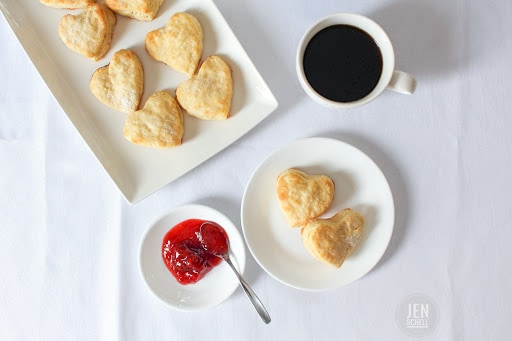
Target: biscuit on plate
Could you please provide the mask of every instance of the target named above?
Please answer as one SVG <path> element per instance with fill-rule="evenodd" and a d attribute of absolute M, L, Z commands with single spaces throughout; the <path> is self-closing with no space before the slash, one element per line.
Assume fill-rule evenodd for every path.
<path fill-rule="evenodd" d="M 68 48 L 89 58 L 96 61 L 102 58 L 109 49 L 111 44 L 114 26 L 116 22 L 116 16 L 106 5 L 93 3 L 86 6 L 82 12 L 76 15 L 68 14 L 61 18 L 58 29 L 59 36 Z"/>
<path fill-rule="evenodd" d="M 110 107 L 121 112 L 130 113 L 138 109 L 143 92 L 144 78 L 143 66 L 136 54 L 130 50 L 123 49 L 115 52 L 109 64 L 96 70 L 93 75 L 90 82 L 90 90 L 98 100 Z"/>
<path fill-rule="evenodd" d="M 304 225 L 313 219 L 318 217 L 327 211 L 333 200 L 334 196 L 335 186 L 333 181 L 329 176 L 321 174 L 317 175 L 311 175 L 297 169 L 291 168 L 279 174 L 276 188 L 278 200 L 282 211 L 289 226 L 294 227 L 299 227 Z"/>
<path fill-rule="evenodd" d="M 87 6 L 89 4 L 94 3 L 97 1 L 95 0 L 40 0 L 40 4 L 41 3 L 47 6 L 55 8 L 70 9 L 74 9 L 83 8 Z"/>
<path fill-rule="evenodd" d="M 309 222 L 302 228 L 301 233 L 303 244 L 311 255 L 315 258 L 326 263 L 339 268 L 343 263 L 347 257 L 351 255 L 353 251 L 362 239 L 365 229 L 365 220 L 362 215 L 348 208 L 339 212 L 330 218 L 326 219 L 319 218 Z"/>
<path fill-rule="evenodd" d="M 128 115 L 124 127 L 124 136 L 132 143 L 148 147 L 163 148 L 168 148 L 177 146 L 181 144 L 184 131 L 184 122 L 182 113 L 178 104 L 172 95 L 166 91 L 160 91 L 151 95 L 146 102 L 143 108 Z"/>
<path fill-rule="evenodd" d="M 154 19 L 160 7 L 164 0 L 106 0 L 106 5 L 115 12 L 123 16 L 133 18 L 142 21 L 150 21 Z"/>
<path fill-rule="evenodd" d="M 229 117 L 233 88 L 231 70 L 227 63 L 220 56 L 209 56 L 202 64 L 197 74 L 190 79 L 180 84 L 176 91 L 177 100 L 187 113 L 198 118 L 206 120 L 224 120 Z"/>
<path fill-rule="evenodd" d="M 164 63 L 174 69 L 190 77 L 194 74 L 200 60 L 203 49 L 203 33 L 202 28 L 199 22 L 193 15 L 186 13 L 178 12 L 171 17 L 165 27 L 157 29 L 148 33 L 145 38 L 145 46 L 148 53 L 156 60 Z"/>

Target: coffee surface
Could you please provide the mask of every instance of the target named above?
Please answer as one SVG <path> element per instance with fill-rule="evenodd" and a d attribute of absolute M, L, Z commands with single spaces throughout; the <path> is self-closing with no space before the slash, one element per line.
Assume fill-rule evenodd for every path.
<path fill-rule="evenodd" d="M 313 36 L 305 50 L 303 60 L 303 65 L 306 78 L 315 91 L 325 98 L 338 102 L 350 102 L 358 100 L 369 94 L 376 86 L 380 77 L 383 65 L 381 52 L 372 37 L 360 29 L 349 25 L 333 25 L 323 29 Z"/>

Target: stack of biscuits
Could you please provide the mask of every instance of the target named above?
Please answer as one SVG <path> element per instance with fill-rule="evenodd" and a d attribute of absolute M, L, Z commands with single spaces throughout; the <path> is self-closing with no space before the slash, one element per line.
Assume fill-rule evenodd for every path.
<path fill-rule="evenodd" d="M 323 174 L 315 175 L 308 174 L 295 168 L 291 168 L 284 171 L 278 176 L 276 190 L 280 207 L 289 226 L 301 229 L 301 235 L 304 246 L 313 257 L 323 262 L 339 268 L 360 242 L 365 229 L 365 220 L 362 215 L 349 208 L 345 208 L 328 218 L 320 218 L 331 206 L 334 197 L 335 185 L 332 179 L 328 176 Z"/>
<path fill-rule="evenodd" d="M 176 98 L 166 90 L 157 91 L 148 98 L 144 105 L 140 108 L 144 87 L 144 68 L 138 56 L 130 49 L 120 49 L 113 54 L 109 64 L 99 68 L 92 75 L 89 86 L 92 93 L 98 100 L 114 110 L 128 114 L 123 131 L 124 136 L 132 143 L 149 147 L 168 148 L 181 145 L 184 133 L 184 122 L 183 111 L 196 118 L 204 120 L 225 120 L 230 116 L 231 102 L 233 94 L 233 84 L 230 67 L 222 58 L 216 55 L 209 56 L 200 64 L 203 51 L 203 29 L 197 18 L 187 12 L 178 12 L 171 16 L 166 26 L 147 33 L 144 42 L 146 50 L 152 58 L 187 76 L 187 80 L 181 83 L 176 90 Z M 116 13 L 140 21 L 152 21 L 156 16 L 164 0 L 106 0 L 104 5 L 92 0 L 39 0 L 43 4 L 54 8 L 81 9 L 81 13 L 64 15 L 59 22 L 58 34 L 63 42 L 69 49 L 95 61 L 102 59 L 110 48 L 116 21 Z"/>

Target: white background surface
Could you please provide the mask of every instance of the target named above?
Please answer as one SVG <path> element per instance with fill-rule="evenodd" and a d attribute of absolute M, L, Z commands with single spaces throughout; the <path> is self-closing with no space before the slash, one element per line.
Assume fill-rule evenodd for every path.
<path fill-rule="evenodd" d="M 0 21 L 0 248 L 0 340 L 192 340 L 400 340 L 409 338 L 398 328 L 394 314 L 402 299 L 417 292 L 433 298 L 439 311 L 439 326 L 424 340 L 503 340 L 512 338 L 510 325 L 512 294 L 510 204 L 512 156 L 512 125 L 510 88 L 512 41 L 508 36 L 512 14 L 512 2 L 505 0 L 486 2 L 471 0 L 258 1 L 250 2 L 219 0 L 215 1 L 278 100 L 281 106 L 246 136 L 199 167 L 134 206 L 127 204 L 47 89 L 3 17 Z M 175 206 L 192 203 L 209 205 L 225 214 L 237 224 L 240 220 L 240 203 L 245 186 L 254 169 L 271 153 L 293 140 L 314 136 L 332 137 L 351 143 L 374 159 L 387 177 L 395 198 L 396 224 L 390 246 L 379 264 L 366 276 L 351 285 L 329 292 L 303 292 L 283 285 L 266 274 L 248 253 L 246 277 L 267 307 L 273 319 L 270 325 L 263 324 L 240 288 L 223 305 L 198 313 L 183 313 L 164 306 L 146 289 L 137 269 L 138 244 L 147 226 Z M 358 12 L 374 19 L 384 27 L 396 47 L 396 68 L 413 73 L 419 82 L 416 93 L 410 97 L 389 92 L 362 108 L 339 112 L 321 107 L 306 96 L 296 79 L 294 62 L 296 46 L 307 27 L 323 16 L 340 11 Z"/>

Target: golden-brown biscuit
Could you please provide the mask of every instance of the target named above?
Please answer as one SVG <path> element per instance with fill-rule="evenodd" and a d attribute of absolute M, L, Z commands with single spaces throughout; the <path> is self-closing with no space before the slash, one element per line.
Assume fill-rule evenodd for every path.
<path fill-rule="evenodd" d="M 110 47 L 114 26 L 116 22 L 116 16 L 106 5 L 93 3 L 86 6 L 82 12 L 76 15 L 68 14 L 61 18 L 58 31 L 60 37 L 68 48 L 85 56 L 96 61 L 103 57 Z"/>
<path fill-rule="evenodd" d="M 135 144 L 151 147 L 162 148 L 168 148 L 177 146 L 181 144 L 184 131 L 184 122 L 180 107 L 172 95 L 166 91 L 160 91 L 151 95 L 146 102 L 143 108 L 130 114 L 125 121 L 124 130 L 124 136 L 130 141 Z"/>
<path fill-rule="evenodd" d="M 281 173 L 278 177 L 276 187 L 278 200 L 282 211 L 288 223 L 292 227 L 299 227 L 304 225 L 313 219 L 323 214 L 330 206 L 334 197 L 334 192 L 335 186 L 333 180 L 326 175 L 310 175 L 294 168 L 290 168 Z"/>
<path fill-rule="evenodd" d="M 110 107 L 121 112 L 130 113 L 138 109 L 143 92 L 144 78 L 143 66 L 136 54 L 130 50 L 124 49 L 115 52 L 109 64 L 96 70 L 93 75 L 90 82 L 90 90 L 98 100 Z"/>
<path fill-rule="evenodd" d="M 231 70 L 227 63 L 220 56 L 209 56 L 202 64 L 197 74 L 190 79 L 180 84 L 176 91 L 177 100 L 180 104 L 189 114 L 201 119 L 208 120 L 224 120 L 229 117 L 233 88 Z"/>
<path fill-rule="evenodd" d="M 199 63 L 203 49 L 203 32 L 199 21 L 191 14 L 179 12 L 174 14 L 167 23 L 165 27 L 147 33 L 145 40 L 145 46 L 147 51 L 155 60 L 163 62 L 172 68 L 187 75 L 189 78 L 193 75 Z"/>
<path fill-rule="evenodd" d="M 106 5 L 115 12 L 121 15 L 136 19 L 142 21 L 150 21 L 154 19 L 160 7 L 164 0 L 106 0 Z"/>
<path fill-rule="evenodd" d="M 47 6 L 55 8 L 70 9 L 77 9 L 86 7 L 89 4 L 94 3 L 97 1 L 95 0 L 40 0 L 40 4 L 41 3 Z"/>
<path fill-rule="evenodd" d="M 302 228 L 301 233 L 303 243 L 311 255 L 317 259 L 331 265 L 339 268 L 345 260 L 353 251 L 361 240 L 365 230 L 365 220 L 363 216 L 348 208 L 339 212 L 335 215 L 327 219 L 323 219 L 319 218 L 311 221 Z"/>

